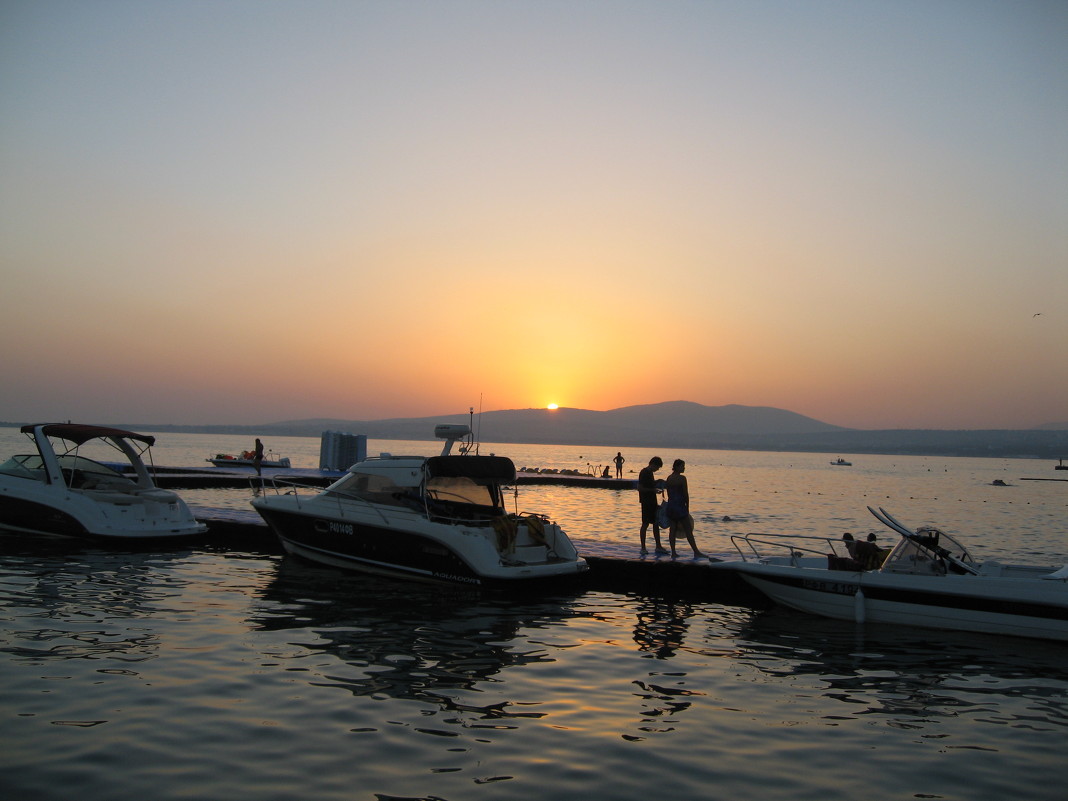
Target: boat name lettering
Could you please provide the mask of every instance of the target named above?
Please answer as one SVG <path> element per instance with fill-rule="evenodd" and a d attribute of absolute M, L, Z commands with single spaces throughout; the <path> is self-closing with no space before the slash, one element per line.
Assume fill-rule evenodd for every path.
<path fill-rule="evenodd" d="M 806 589 L 820 592 L 847 595 L 854 595 L 857 590 L 856 585 L 848 583 L 805 579 L 802 586 Z"/>
<path fill-rule="evenodd" d="M 433 575 L 436 578 L 447 580 L 455 582 L 475 584 L 481 584 L 481 580 L 479 578 L 470 576 L 464 576 L 434 572 Z"/>
<path fill-rule="evenodd" d="M 350 523 L 342 523 L 334 521 L 330 521 L 328 525 L 330 533 L 335 533 L 349 535 L 353 535 L 353 525 Z"/>

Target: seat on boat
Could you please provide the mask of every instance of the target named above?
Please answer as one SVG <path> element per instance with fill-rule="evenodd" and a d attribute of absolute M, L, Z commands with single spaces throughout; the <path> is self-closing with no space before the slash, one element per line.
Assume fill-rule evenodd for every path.
<path fill-rule="evenodd" d="M 861 564 L 863 569 L 868 570 L 873 570 L 877 569 L 881 566 L 890 550 L 885 550 L 878 547 L 874 542 L 866 541 L 856 541 L 852 550 L 855 559 Z"/>
<path fill-rule="evenodd" d="M 861 563 L 855 559 L 850 557 L 841 557 L 834 554 L 827 554 L 828 565 L 828 569 L 834 571 L 843 571 L 858 572 L 863 569 Z"/>
<path fill-rule="evenodd" d="M 502 553 L 508 553 L 515 552 L 520 525 L 525 526 L 528 541 L 520 544 L 547 547 L 548 543 L 546 539 L 544 522 L 538 517 L 531 515 L 501 515 L 493 519 L 492 523 L 497 539 L 498 550 Z"/>
<path fill-rule="evenodd" d="M 889 549 L 881 549 L 872 541 L 855 541 L 850 533 L 843 536 L 843 541 L 849 556 L 841 557 L 834 554 L 828 554 L 828 569 L 853 571 L 874 570 L 879 569 L 889 553 Z"/>

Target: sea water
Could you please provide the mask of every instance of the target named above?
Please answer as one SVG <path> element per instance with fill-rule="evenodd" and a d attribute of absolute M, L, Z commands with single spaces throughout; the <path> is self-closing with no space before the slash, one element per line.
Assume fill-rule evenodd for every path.
<path fill-rule="evenodd" d="M 68 799 L 481 799 L 734 799 L 939 798 L 966 801 L 1063 798 L 1063 756 L 1068 745 L 1068 644 L 890 626 L 856 626 L 784 610 L 581 590 L 515 599 L 378 579 L 315 566 L 250 545 L 124 550 L 66 540 L 0 535 L 0 790 L 5 798 Z M 978 558 L 1068 564 L 1068 482 L 1024 480 L 1060 478 L 1049 463 L 1028 460 L 856 455 L 851 468 L 830 466 L 833 455 L 627 449 L 625 474 L 631 476 L 653 456 L 686 459 L 699 545 L 711 554 L 730 555 L 732 535 L 749 532 L 876 533 L 890 541 L 864 507 L 881 505 L 911 525 L 933 524 L 960 536 Z M 509 501 L 522 511 L 546 511 L 586 546 L 637 555 L 637 500 L 634 492 L 523 485 Z M 610 462 L 618 448 L 484 445 L 521 466 L 595 470 Z M 248 449 L 243 438 L 161 434 L 155 463 L 192 466 L 217 452 Z M 296 466 L 316 466 L 318 440 L 280 437 L 264 443 Z M 193 504 L 247 509 L 252 490 L 182 492 Z M 372 442 L 369 452 L 435 453 L 439 443 Z M 0 429 L 3 457 L 24 448 L 15 429 Z"/>

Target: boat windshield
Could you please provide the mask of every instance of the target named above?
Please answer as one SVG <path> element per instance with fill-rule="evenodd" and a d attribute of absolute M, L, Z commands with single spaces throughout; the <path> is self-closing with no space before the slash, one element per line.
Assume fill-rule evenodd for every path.
<path fill-rule="evenodd" d="M 410 501 L 413 497 L 411 488 L 398 485 L 390 476 L 386 475 L 366 473 L 353 473 L 337 482 L 325 492 L 332 494 L 339 494 L 364 500 L 374 504 L 397 505 L 404 505 L 405 501 Z"/>
<path fill-rule="evenodd" d="M 967 565 L 973 561 L 965 548 L 949 535 L 937 530 L 920 528 L 916 533 L 916 538 L 902 537 L 884 563 L 882 569 L 888 572 L 932 574 L 941 574 L 946 572 L 946 562 L 943 556 L 947 555 Z"/>
<path fill-rule="evenodd" d="M 15 455 L 0 465 L 0 473 L 14 477 L 30 479 L 41 481 L 46 481 L 46 476 L 43 465 L 43 461 L 38 453 L 28 455 Z"/>
<path fill-rule="evenodd" d="M 429 478 L 426 485 L 426 495 L 435 500 L 493 507 L 499 506 L 498 497 L 499 492 L 495 484 L 489 486 L 478 483 L 469 476 Z"/>
<path fill-rule="evenodd" d="M 436 501 L 497 509 L 503 506 L 500 484 L 515 481 L 516 473 L 514 463 L 506 457 L 461 455 L 433 457 L 427 460 L 425 489 L 427 497 Z"/>
<path fill-rule="evenodd" d="M 925 574 L 938 572 L 937 565 L 937 558 L 933 552 L 920 547 L 917 543 L 903 536 L 881 567 L 884 572 L 915 573 Z"/>
<path fill-rule="evenodd" d="M 83 474 L 97 478 L 119 479 L 124 477 L 119 471 L 91 459 L 76 454 L 67 454 L 58 457 L 58 461 L 62 470 L 78 471 Z"/>
<path fill-rule="evenodd" d="M 333 485 L 327 492 L 361 499 L 375 504 L 396 505 L 410 505 L 412 501 L 418 501 L 418 488 L 399 485 L 388 475 L 365 473 L 353 473 Z M 498 508 L 500 493 L 495 483 L 484 484 L 466 476 L 441 476 L 427 479 L 425 497 L 438 501 Z"/>

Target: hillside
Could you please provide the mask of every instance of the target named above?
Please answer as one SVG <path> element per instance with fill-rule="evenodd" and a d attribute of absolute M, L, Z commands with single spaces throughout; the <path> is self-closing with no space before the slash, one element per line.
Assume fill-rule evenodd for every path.
<path fill-rule="evenodd" d="M 479 438 L 487 442 L 516 443 L 593 444 L 629 446 L 676 444 L 738 437 L 818 434 L 847 430 L 788 411 L 764 407 L 727 406 L 711 407 L 689 402 L 678 401 L 651 405 L 625 407 L 604 412 L 570 408 L 506 410 L 485 412 L 477 416 L 474 422 Z M 466 413 L 422 418 L 404 418 L 368 421 L 324 420 L 292 421 L 255 427 L 241 426 L 244 431 L 256 431 L 266 434 L 317 435 L 324 430 L 342 430 L 365 434 L 371 438 L 416 440 L 431 438 L 434 426 L 440 423 L 468 423 L 471 419 Z"/>
<path fill-rule="evenodd" d="M 780 451 L 1004 457 L 1068 458 L 1068 429 L 1049 426 L 1028 430 L 977 431 L 901 430 L 874 431 L 842 428 L 779 408 L 730 405 L 712 407 L 685 401 L 623 407 L 604 412 L 569 408 L 489 411 L 475 417 L 476 434 L 483 443 L 510 443 L 593 445 L 610 448 L 641 447 Z M 434 426 L 440 423 L 468 424 L 469 414 L 460 414 L 364 421 L 321 418 L 257 424 L 200 426 L 114 423 L 145 431 L 318 437 L 327 429 L 368 435 L 370 439 L 432 440 Z"/>

